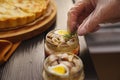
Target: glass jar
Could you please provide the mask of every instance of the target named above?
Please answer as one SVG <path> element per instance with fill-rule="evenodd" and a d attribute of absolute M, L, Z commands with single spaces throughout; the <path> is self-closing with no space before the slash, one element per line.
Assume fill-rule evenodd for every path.
<path fill-rule="evenodd" d="M 79 53 L 80 45 L 79 47 L 79 42 L 77 34 L 71 34 L 68 32 L 66 31 L 68 30 L 54 30 L 50 31 L 46 36 L 45 43 L 45 52 L 47 56 L 54 53 L 58 54 L 56 53 L 67 52 L 71 52 L 75 54 L 78 54 Z"/>
<path fill-rule="evenodd" d="M 54 54 L 47 57 L 44 62 L 43 76 L 43 80 L 84 80 L 84 73 L 82 60 L 76 55 L 74 54 L 63 53 L 61 54 Z"/>

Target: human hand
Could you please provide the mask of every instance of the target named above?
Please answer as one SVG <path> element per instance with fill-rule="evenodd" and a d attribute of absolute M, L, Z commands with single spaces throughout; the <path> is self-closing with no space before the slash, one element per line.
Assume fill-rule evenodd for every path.
<path fill-rule="evenodd" d="M 111 22 L 115 22 L 120 21 L 120 0 L 80 0 L 69 10 L 68 15 L 68 28 L 70 32 L 75 32 L 77 29 L 77 33 L 80 35 L 85 35 L 85 34 L 93 32 L 99 29 L 99 25 L 100 23 Z"/>

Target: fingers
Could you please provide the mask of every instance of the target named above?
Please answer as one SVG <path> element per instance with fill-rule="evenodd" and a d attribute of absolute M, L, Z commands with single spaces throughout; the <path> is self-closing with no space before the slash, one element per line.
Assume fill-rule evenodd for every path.
<path fill-rule="evenodd" d="M 77 24 L 78 16 L 81 14 L 84 9 L 85 6 L 84 3 L 82 1 L 78 2 L 78 3 L 73 6 L 75 7 L 72 7 L 68 13 L 68 19 L 67 23 L 68 29 L 70 32 L 73 32 L 77 30 L 77 26 L 76 28 Z"/>
<path fill-rule="evenodd" d="M 120 9 L 119 5 L 117 4 L 119 4 L 117 0 L 99 0 L 95 9 L 82 23 L 78 28 L 78 34 L 81 35 L 85 35 L 85 34 L 93 32 L 97 30 L 98 28 L 99 30 L 99 25 L 97 24 L 102 23 L 108 21 L 110 22 L 110 20 L 113 21 L 119 21 L 120 19 L 119 20 L 120 13 L 118 12 Z"/>
<path fill-rule="evenodd" d="M 103 15 L 102 11 L 101 13 L 102 9 L 103 8 L 97 8 L 86 18 L 78 28 L 78 31 L 77 31 L 79 35 L 84 35 L 95 31 L 99 29 L 99 25 L 97 24 L 101 23 Z"/>
<path fill-rule="evenodd" d="M 73 8 L 72 7 L 68 14 L 68 30 L 71 32 L 73 32 L 77 30 L 78 34 L 81 35 L 85 35 L 85 34 L 93 32 L 99 29 L 100 25 L 99 27 L 99 23 L 107 22 L 110 21 L 108 22 L 120 21 L 120 14 L 119 12 L 120 8 L 118 0 L 82 0 L 76 4 L 75 5 Z"/>

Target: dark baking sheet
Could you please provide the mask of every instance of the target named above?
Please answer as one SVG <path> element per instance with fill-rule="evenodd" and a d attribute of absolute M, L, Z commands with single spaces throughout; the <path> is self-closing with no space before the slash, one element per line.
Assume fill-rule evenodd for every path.
<path fill-rule="evenodd" d="M 97 32 L 89 34 L 90 35 L 86 35 L 86 40 L 90 50 L 92 53 L 119 53 L 120 51 L 120 36 L 119 38 L 120 34 L 120 23 L 113 23 L 115 24 L 111 23 L 112 24 L 108 23 L 110 24 L 102 24 L 101 27 Z"/>

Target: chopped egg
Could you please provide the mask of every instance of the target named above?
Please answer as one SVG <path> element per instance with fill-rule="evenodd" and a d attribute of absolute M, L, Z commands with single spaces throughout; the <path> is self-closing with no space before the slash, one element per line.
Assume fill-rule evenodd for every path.
<path fill-rule="evenodd" d="M 65 68 L 62 66 L 58 66 L 51 69 L 57 73 L 61 74 L 65 74 L 66 72 Z"/>
<path fill-rule="evenodd" d="M 55 34 L 64 35 L 69 35 L 68 31 L 66 30 L 57 30 L 56 29 Z"/>
<path fill-rule="evenodd" d="M 63 64 L 58 64 L 60 65 L 50 66 L 49 65 L 48 70 L 52 73 L 59 75 L 67 75 L 68 73 L 68 68 Z"/>

